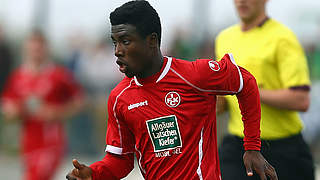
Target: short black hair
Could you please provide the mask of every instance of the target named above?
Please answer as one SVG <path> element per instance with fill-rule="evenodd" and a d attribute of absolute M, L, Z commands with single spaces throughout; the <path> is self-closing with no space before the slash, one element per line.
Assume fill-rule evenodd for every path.
<path fill-rule="evenodd" d="M 160 46 L 161 40 L 161 26 L 160 19 L 157 12 L 156 11 L 149 3 L 149 2 L 142 0 L 137 0 L 133 1 L 130 1 L 124 4 L 117 8 L 112 12 L 111 11 L 110 17 L 111 25 L 128 24 L 132 25 L 136 27 L 137 31 L 141 36 L 141 37 L 146 38 L 146 36 L 151 34 L 153 33 L 157 33 L 158 37 L 159 46 Z"/>

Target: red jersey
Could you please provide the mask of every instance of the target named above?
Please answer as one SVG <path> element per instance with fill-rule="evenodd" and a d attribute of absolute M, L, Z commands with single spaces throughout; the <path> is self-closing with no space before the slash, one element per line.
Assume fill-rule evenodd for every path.
<path fill-rule="evenodd" d="M 65 140 L 62 122 L 58 121 L 53 121 L 49 122 L 40 118 L 37 113 L 42 106 L 47 105 L 52 105 L 57 106 L 65 104 L 72 98 L 81 94 L 79 86 L 74 80 L 71 74 L 64 68 L 56 66 L 52 64 L 48 64 L 43 66 L 40 72 L 35 74 L 32 72 L 24 65 L 14 71 L 9 80 L 3 95 L 3 100 L 5 104 L 8 101 L 18 104 L 20 108 L 25 109 L 26 113 L 22 114 L 23 125 L 22 126 L 22 148 L 24 153 L 28 153 L 37 149 L 41 149 L 45 147 L 63 147 L 64 142 Z"/>
<path fill-rule="evenodd" d="M 254 77 L 244 69 L 236 65 L 231 54 L 227 54 L 220 62 L 208 59 L 191 62 L 165 56 L 163 66 L 160 72 L 144 79 L 134 78 L 124 78 L 116 88 L 111 92 L 108 102 L 108 111 L 109 115 L 106 139 L 106 151 L 113 154 L 122 155 L 135 152 L 143 176 L 147 179 L 196 179 L 204 179 L 217 180 L 221 179 L 218 159 L 216 131 L 216 95 L 236 94 L 238 98 L 243 115 L 245 130 L 244 146 L 246 150 L 260 150 L 260 103 L 258 89 Z M 99 168 L 93 164 L 94 177 L 99 177 Z"/>

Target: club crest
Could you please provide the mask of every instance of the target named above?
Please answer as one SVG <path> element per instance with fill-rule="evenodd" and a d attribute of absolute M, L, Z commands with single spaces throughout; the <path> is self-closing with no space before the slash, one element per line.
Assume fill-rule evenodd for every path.
<path fill-rule="evenodd" d="M 165 102 L 167 106 L 172 107 L 177 107 L 180 103 L 181 99 L 179 94 L 176 92 L 173 91 L 168 93 L 167 94 L 165 97 Z"/>
<path fill-rule="evenodd" d="M 212 60 L 208 62 L 210 68 L 214 71 L 219 71 L 220 69 L 220 67 L 217 61 Z"/>

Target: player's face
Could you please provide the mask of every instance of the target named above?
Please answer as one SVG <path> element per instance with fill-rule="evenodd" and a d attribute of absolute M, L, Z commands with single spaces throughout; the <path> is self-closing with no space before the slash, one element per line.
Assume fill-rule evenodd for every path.
<path fill-rule="evenodd" d="M 245 22 L 251 22 L 255 20 L 261 13 L 264 13 L 265 9 L 265 4 L 267 0 L 234 0 L 235 6 L 238 12 L 240 19 Z"/>
<path fill-rule="evenodd" d="M 41 37 L 33 36 L 28 39 L 25 45 L 25 52 L 28 60 L 29 60 L 37 62 L 42 62 L 46 60 L 47 52 L 46 44 L 45 40 Z"/>
<path fill-rule="evenodd" d="M 116 25 L 112 26 L 111 37 L 113 41 L 115 49 L 115 56 L 118 57 L 116 62 L 119 66 L 119 70 L 123 73 L 128 77 L 138 76 L 139 77 L 143 77 L 143 72 L 149 67 L 150 63 L 149 59 L 151 55 L 150 53 L 150 49 L 147 42 L 147 38 L 142 38 L 136 30 L 135 26 L 127 24 Z"/>

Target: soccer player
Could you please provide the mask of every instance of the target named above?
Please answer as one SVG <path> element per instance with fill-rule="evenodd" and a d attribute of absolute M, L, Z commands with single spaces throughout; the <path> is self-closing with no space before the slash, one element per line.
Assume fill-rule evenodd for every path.
<path fill-rule="evenodd" d="M 110 94 L 108 102 L 108 112 L 109 116 L 106 139 L 106 154 L 103 159 L 88 166 L 80 164 L 77 160 L 73 160 L 74 169 L 67 175 L 68 179 L 94 180 L 115 179 L 120 179 L 126 176 L 133 168 L 133 153 L 135 153 L 138 161 L 140 170 L 145 179 L 200 179 L 221 180 L 217 148 L 215 108 L 216 95 L 235 94 L 239 100 L 243 116 L 243 121 L 245 128 L 244 152 L 243 159 L 247 169 L 247 173 L 250 177 L 255 171 L 263 180 L 268 176 L 273 180 L 277 179 L 275 171 L 271 165 L 266 161 L 260 153 L 260 141 L 259 137 L 260 131 L 260 105 L 258 89 L 254 77 L 244 69 L 237 66 L 231 54 L 226 54 L 220 62 L 209 59 L 199 60 L 192 62 L 162 56 L 160 49 L 161 33 L 160 19 L 154 8 L 146 1 L 130 1 L 119 7 L 110 14 L 112 30 L 111 34 L 115 47 L 116 62 L 119 66 L 119 70 L 126 76 Z"/>
<path fill-rule="evenodd" d="M 314 172 L 313 161 L 309 149 L 301 135 L 302 124 L 297 111 L 307 111 L 309 104 L 309 99 L 310 81 L 308 75 L 308 69 L 305 55 L 302 48 L 293 32 L 277 21 L 267 16 L 265 8 L 267 0 L 234 0 L 235 5 L 240 19 L 240 23 L 230 27 L 220 33 L 216 40 L 216 54 L 218 58 L 223 56 L 225 52 L 232 52 L 239 65 L 245 68 L 255 76 L 260 90 L 261 110 L 261 127 L 262 153 L 277 170 L 278 177 L 282 180 L 314 180 Z M 219 152 L 221 164 L 222 179 L 227 180 L 236 180 L 256 179 L 254 178 L 249 178 L 243 172 L 245 168 L 240 157 L 244 151 L 241 147 L 245 136 L 243 132 L 244 128 L 241 121 L 241 114 L 238 108 L 239 105 L 236 98 L 227 96 L 226 99 L 230 114 L 230 118 L 228 128 L 230 135 L 226 136 L 223 141 Z"/>
<path fill-rule="evenodd" d="M 62 67 L 56 65 L 49 61 L 47 45 L 47 41 L 40 31 L 34 31 L 28 38 L 25 43 L 25 52 L 23 61 L 21 66 L 12 73 L 6 85 L 2 98 L 2 110 L 7 120 L 22 119 L 21 154 L 24 166 L 24 179 L 29 180 L 47 180 L 53 178 L 54 173 L 62 159 L 65 146 L 65 134 L 63 128 L 63 122 L 65 118 L 70 115 L 78 109 L 83 95 L 78 85 L 74 80 L 69 71 Z"/>

